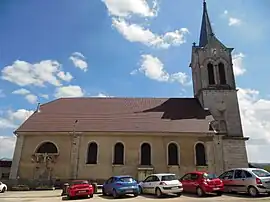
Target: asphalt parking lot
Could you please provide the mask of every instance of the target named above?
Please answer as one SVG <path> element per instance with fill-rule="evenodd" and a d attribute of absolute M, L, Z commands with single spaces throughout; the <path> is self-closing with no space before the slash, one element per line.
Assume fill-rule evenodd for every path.
<path fill-rule="evenodd" d="M 270 202 L 270 197 L 263 196 L 258 198 L 251 198 L 245 195 L 224 195 L 220 197 L 215 196 L 211 196 L 199 198 L 194 195 L 189 195 L 185 194 L 180 197 L 171 196 L 158 199 L 152 196 L 139 196 L 135 198 L 130 196 L 122 198 L 116 200 L 121 201 L 137 202 L 152 201 L 157 200 L 160 202 L 170 201 L 181 202 L 194 202 L 205 201 L 210 202 L 227 201 L 234 202 L 249 201 L 253 201 Z M 62 190 L 57 190 L 53 191 L 38 191 L 16 192 L 7 192 L 0 195 L 0 201 L 3 202 L 53 202 L 68 201 L 65 197 L 60 196 Z M 86 199 L 68 200 L 71 201 L 81 201 L 79 202 L 88 201 L 98 202 L 101 201 L 108 201 L 115 200 L 109 197 L 104 197 L 99 194 L 95 194 L 93 199 Z"/>

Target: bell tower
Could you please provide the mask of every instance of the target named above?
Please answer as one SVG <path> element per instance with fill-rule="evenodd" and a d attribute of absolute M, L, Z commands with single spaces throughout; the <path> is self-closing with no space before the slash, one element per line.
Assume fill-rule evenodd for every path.
<path fill-rule="evenodd" d="M 194 97 L 198 99 L 203 107 L 209 109 L 215 120 L 213 125 L 218 135 L 222 135 L 222 148 L 224 155 L 223 157 L 224 161 L 224 169 L 226 168 L 238 166 L 245 167 L 247 166 L 247 156 L 245 142 L 248 138 L 244 138 L 242 127 L 235 80 L 235 76 L 233 71 L 232 54 L 233 49 L 224 45 L 216 36 L 213 31 L 208 14 L 206 1 L 204 0 L 203 5 L 203 11 L 200 35 L 199 44 L 193 43 L 192 52 L 191 64 L 193 84 Z M 230 156 L 229 152 L 233 152 L 235 156 Z"/>

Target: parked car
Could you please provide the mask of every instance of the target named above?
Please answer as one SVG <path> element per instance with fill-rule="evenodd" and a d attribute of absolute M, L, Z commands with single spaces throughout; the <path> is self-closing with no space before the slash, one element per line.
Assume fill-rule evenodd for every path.
<path fill-rule="evenodd" d="M 7 191 L 7 185 L 3 183 L 0 181 L 0 193 L 5 193 L 3 192 Z"/>
<path fill-rule="evenodd" d="M 270 173 L 265 170 L 257 168 L 235 168 L 237 169 L 232 169 L 225 172 L 218 177 L 223 181 L 225 187 L 225 191 L 228 192 L 245 192 L 249 194 L 249 195 L 253 197 L 257 196 L 261 193 L 270 193 Z"/>
<path fill-rule="evenodd" d="M 162 195 L 171 194 L 175 194 L 180 197 L 183 191 L 182 183 L 178 180 L 175 174 L 167 173 L 162 173 L 160 174 L 153 174 L 149 176 L 143 181 L 139 183 L 139 189 L 141 194 L 155 194 L 157 197 L 161 197 Z"/>
<path fill-rule="evenodd" d="M 183 186 L 184 192 L 195 193 L 200 197 L 205 195 L 214 193 L 220 196 L 221 196 L 224 190 L 224 185 L 222 181 L 214 174 L 209 173 L 205 172 L 189 172 L 191 173 L 187 173 L 179 180 L 182 182 Z"/>
<path fill-rule="evenodd" d="M 67 189 L 67 197 L 70 199 L 74 197 L 88 197 L 92 198 L 93 196 L 93 186 L 86 180 L 75 180 L 71 182 Z"/>
<path fill-rule="evenodd" d="M 114 176 L 109 178 L 103 185 L 102 189 L 102 193 L 104 196 L 111 195 L 115 198 L 128 194 L 133 194 L 135 197 L 138 196 L 139 192 L 138 184 L 136 180 L 132 177 L 127 175 L 123 176 Z"/>

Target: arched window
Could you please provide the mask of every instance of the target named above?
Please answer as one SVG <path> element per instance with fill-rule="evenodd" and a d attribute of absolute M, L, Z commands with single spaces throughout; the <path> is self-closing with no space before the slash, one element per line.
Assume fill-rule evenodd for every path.
<path fill-rule="evenodd" d="M 214 85 L 215 84 L 214 69 L 213 65 L 210 63 L 208 63 L 207 67 L 208 73 L 208 77 L 209 85 Z"/>
<path fill-rule="evenodd" d="M 218 66 L 219 74 L 220 84 L 224 84 L 222 85 L 226 84 L 226 77 L 225 68 L 223 63 L 219 63 Z"/>
<path fill-rule="evenodd" d="M 151 165 L 151 148 L 150 144 L 146 143 L 143 143 L 141 146 L 141 160 L 140 164 L 143 165 Z"/>
<path fill-rule="evenodd" d="M 36 153 L 49 153 L 47 154 L 52 153 L 58 153 L 58 150 L 54 143 L 50 142 L 44 142 L 46 143 L 42 143 L 38 148 L 36 151 Z"/>
<path fill-rule="evenodd" d="M 206 161 L 205 152 L 205 148 L 203 144 L 201 143 L 197 143 L 195 147 L 196 159 L 196 166 L 206 166 Z"/>
<path fill-rule="evenodd" d="M 178 163 L 179 160 L 178 151 L 178 146 L 174 143 L 170 143 L 168 146 L 168 165 L 179 165 L 179 161 Z"/>
<path fill-rule="evenodd" d="M 113 164 L 119 165 L 123 165 L 124 163 L 124 145 L 121 143 L 116 143 L 114 147 L 114 157 Z"/>
<path fill-rule="evenodd" d="M 85 163 L 90 164 L 97 164 L 97 159 L 98 147 L 97 143 L 93 142 L 91 142 L 88 147 L 87 162 Z"/>

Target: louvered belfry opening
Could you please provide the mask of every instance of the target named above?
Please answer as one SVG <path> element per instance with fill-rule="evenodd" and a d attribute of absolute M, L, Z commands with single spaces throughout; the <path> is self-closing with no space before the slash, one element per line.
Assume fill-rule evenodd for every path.
<path fill-rule="evenodd" d="M 221 85 L 225 85 L 227 83 L 226 78 L 225 68 L 223 63 L 219 63 L 218 65 L 219 75 L 220 83 Z"/>
<path fill-rule="evenodd" d="M 208 77 L 209 85 L 214 85 L 215 84 L 214 69 L 213 64 L 209 63 L 208 63 L 207 67 L 208 73 Z"/>

